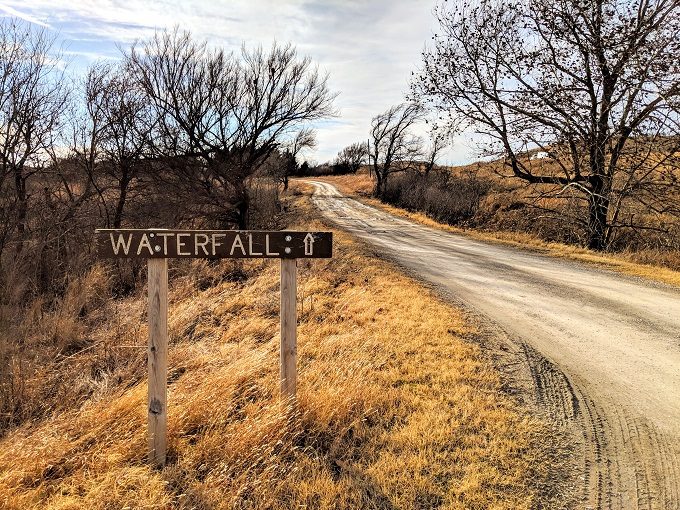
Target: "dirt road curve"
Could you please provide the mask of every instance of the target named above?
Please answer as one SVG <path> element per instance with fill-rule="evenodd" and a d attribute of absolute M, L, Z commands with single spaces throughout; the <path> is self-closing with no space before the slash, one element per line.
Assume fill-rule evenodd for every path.
<path fill-rule="evenodd" d="M 483 243 L 409 222 L 342 196 L 333 185 L 311 180 L 315 187 L 313 201 L 328 219 L 339 227 L 374 245 L 377 249 L 424 280 L 441 287 L 473 309 L 492 320 L 510 339 L 512 346 L 528 365 L 537 401 L 557 422 L 581 432 L 577 447 L 581 466 L 579 508 L 616 509 L 680 509 L 680 291 L 572 262 L 547 257 L 503 246 Z"/>

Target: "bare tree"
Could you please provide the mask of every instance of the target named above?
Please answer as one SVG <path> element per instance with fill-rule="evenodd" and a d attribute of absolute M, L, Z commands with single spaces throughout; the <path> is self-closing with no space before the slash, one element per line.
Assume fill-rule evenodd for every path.
<path fill-rule="evenodd" d="M 318 144 L 315 131 L 309 128 L 304 128 L 296 133 L 291 143 L 287 146 L 286 150 L 296 157 L 306 150 L 311 150 L 316 148 Z"/>
<path fill-rule="evenodd" d="M 85 161 L 88 172 L 92 177 L 92 182 L 97 182 L 95 173 L 101 173 L 113 180 L 116 196 L 110 215 L 108 209 L 109 200 L 103 199 L 104 188 L 100 186 L 98 191 L 105 209 L 108 224 L 118 229 L 121 225 L 126 204 L 142 167 L 148 167 L 148 160 L 152 131 L 155 125 L 154 113 L 147 100 L 146 96 L 127 66 L 123 65 L 100 64 L 91 68 L 85 82 L 85 101 L 90 128 L 90 148 L 83 151 L 80 155 Z M 95 165 L 99 166 L 99 172 L 95 172 Z"/>
<path fill-rule="evenodd" d="M 340 151 L 337 155 L 334 163 L 337 173 L 350 173 L 355 174 L 363 164 L 367 162 L 368 150 L 368 145 L 364 142 L 357 142 L 346 147 Z"/>
<path fill-rule="evenodd" d="M 297 163 L 293 154 L 287 149 L 283 151 L 275 149 L 267 158 L 259 168 L 257 174 L 261 178 L 271 178 L 277 185 L 282 183 L 284 191 L 288 189 L 288 177 L 294 175 L 297 169 Z"/>
<path fill-rule="evenodd" d="M 390 108 L 385 112 L 376 116 L 372 120 L 370 135 L 370 140 L 372 144 L 370 157 L 376 178 L 376 185 L 374 194 L 379 197 L 383 197 L 388 178 L 392 173 L 403 171 L 412 166 L 422 157 L 423 147 L 422 139 L 411 132 L 411 128 L 422 118 L 422 110 L 420 106 L 414 103 L 404 103 Z"/>
<path fill-rule="evenodd" d="M 468 127 L 487 134 L 492 141 L 485 154 L 502 156 L 512 176 L 541 187 L 551 197 L 579 196 L 585 203 L 583 215 L 576 219 L 585 226 L 588 247 L 599 250 L 607 247 L 618 227 L 657 228 L 638 220 L 650 214 L 658 216 L 677 213 L 677 153 L 680 148 L 679 109 L 680 83 L 680 4 L 675 0 L 557 0 L 553 2 L 483 0 L 474 4 L 465 3 L 453 8 L 441 6 L 435 11 L 442 31 L 435 37 L 434 47 L 424 54 L 424 68 L 412 87 L 414 94 Z M 530 149 L 546 152 L 550 157 L 540 165 L 527 156 Z"/>
<path fill-rule="evenodd" d="M 0 214 L 3 231 L 0 235 L 0 255 L 10 236 L 16 235 L 17 253 L 22 249 L 28 228 L 28 211 L 32 192 L 30 181 L 49 160 L 49 151 L 58 135 L 67 96 L 57 55 L 51 55 L 54 40 L 48 35 L 45 29 L 38 29 L 12 18 L 5 18 L 0 21 L 0 103 Z"/>
<path fill-rule="evenodd" d="M 430 146 L 427 148 L 424 172 L 426 176 L 434 169 L 441 154 L 449 145 L 448 133 L 434 125 L 430 133 Z"/>
<path fill-rule="evenodd" d="M 301 153 L 307 150 L 311 150 L 317 148 L 317 141 L 315 131 L 309 128 L 303 128 L 295 134 L 291 142 L 287 144 L 285 152 L 288 156 L 285 159 L 285 163 L 282 167 L 280 175 L 280 179 L 284 187 L 284 191 L 288 190 L 290 176 L 296 174 L 298 169 L 297 158 Z"/>
<path fill-rule="evenodd" d="M 308 123 L 333 114 L 332 103 L 334 95 L 329 92 L 326 76 L 321 75 L 308 58 L 299 59 L 294 47 L 274 45 L 268 52 L 260 48 L 252 50 L 243 49 L 238 57 L 193 41 L 189 33 L 176 30 L 169 32 L 160 32 L 144 43 L 133 47 L 128 58 L 130 66 L 155 109 L 158 118 L 155 151 L 170 167 L 177 183 L 191 187 L 193 193 L 219 212 L 223 223 L 233 223 L 245 229 L 248 221 L 248 180 L 276 148 L 294 139 L 296 133 Z"/>

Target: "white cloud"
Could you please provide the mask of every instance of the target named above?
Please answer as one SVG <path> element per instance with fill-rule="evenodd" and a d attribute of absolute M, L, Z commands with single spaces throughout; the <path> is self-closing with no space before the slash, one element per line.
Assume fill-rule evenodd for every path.
<path fill-rule="evenodd" d="M 243 41 L 248 45 L 263 44 L 268 45 L 274 40 L 294 43 L 301 53 L 310 55 L 329 74 L 332 89 L 341 93 L 336 103 L 342 122 L 322 123 L 318 129 L 319 148 L 314 158 L 321 161 L 331 158 L 346 145 L 367 138 L 371 118 L 392 105 L 403 101 L 411 72 L 418 67 L 422 50 L 435 28 L 432 12 L 435 0 L 112 0 L 63 0 L 57 3 L 52 0 L 9 0 L 4 3 L 6 12 L 21 10 L 23 19 L 51 26 L 64 39 L 69 53 L 82 56 L 85 64 L 97 57 L 109 58 L 115 54 L 115 45 L 127 46 L 137 39 L 146 37 L 156 29 L 177 25 L 214 44 L 236 50 Z M 466 158 L 464 145 L 458 143 L 446 159 L 460 162 Z"/>
<path fill-rule="evenodd" d="M 19 11 L 9 6 L 4 5 L 0 3 L 0 9 L 9 15 L 23 20 L 25 21 L 45 27 L 49 27 L 49 25 L 42 21 L 36 18 L 25 13 Z"/>

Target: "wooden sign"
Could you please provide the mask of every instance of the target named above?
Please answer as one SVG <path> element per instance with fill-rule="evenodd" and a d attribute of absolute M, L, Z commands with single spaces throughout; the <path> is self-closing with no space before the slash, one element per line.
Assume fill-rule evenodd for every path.
<path fill-rule="evenodd" d="M 101 229 L 96 231 L 99 252 L 102 257 L 127 258 L 207 258 L 211 259 L 228 258 L 330 258 L 332 254 L 332 232 L 256 231 L 230 231 L 173 230 L 151 229 L 147 230 L 125 229 Z"/>
<path fill-rule="evenodd" d="M 332 233 L 328 232 L 195 230 L 137 229 L 99 229 L 95 231 L 100 256 L 111 258 L 148 258 L 148 320 L 149 324 L 148 357 L 148 432 L 149 462 L 156 467 L 163 467 L 166 460 L 167 414 L 168 287 L 167 258 L 281 258 L 280 287 L 281 291 L 280 314 L 280 377 L 281 397 L 287 400 L 294 400 L 296 393 L 296 371 L 297 315 L 296 310 L 297 258 L 330 258 L 332 254 Z"/>

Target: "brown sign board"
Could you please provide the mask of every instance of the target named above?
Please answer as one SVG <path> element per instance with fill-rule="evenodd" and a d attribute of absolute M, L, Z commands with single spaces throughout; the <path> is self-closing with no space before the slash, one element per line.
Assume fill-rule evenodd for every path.
<path fill-rule="evenodd" d="M 203 230 L 125 229 L 99 229 L 95 231 L 100 256 L 111 258 L 206 258 L 210 259 L 229 258 L 284 258 L 288 259 L 319 258 L 330 258 L 332 254 L 332 232 L 271 231 Z"/>

